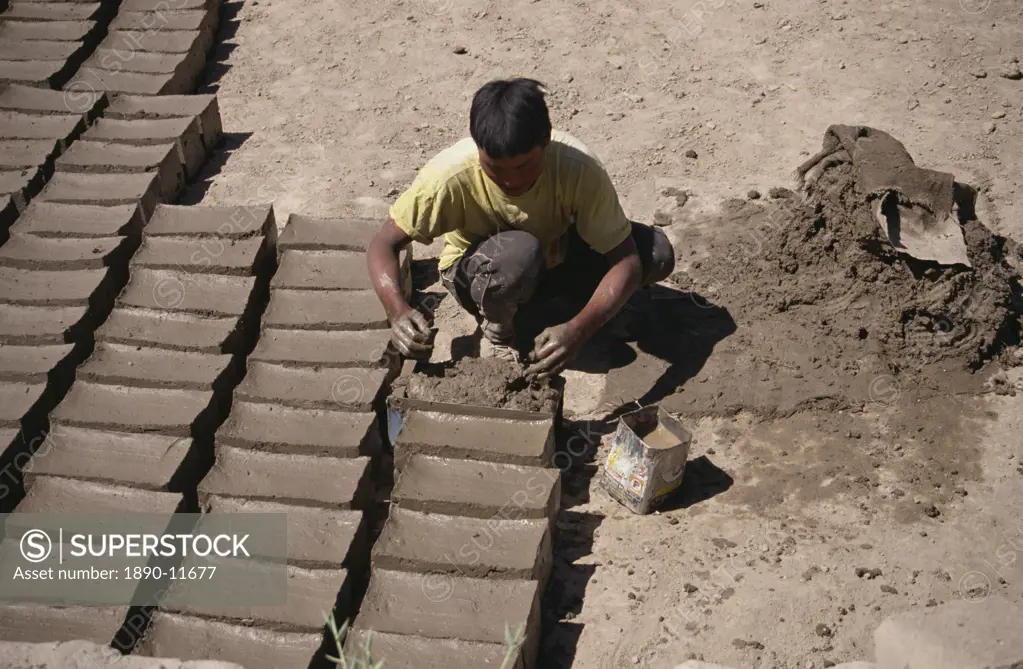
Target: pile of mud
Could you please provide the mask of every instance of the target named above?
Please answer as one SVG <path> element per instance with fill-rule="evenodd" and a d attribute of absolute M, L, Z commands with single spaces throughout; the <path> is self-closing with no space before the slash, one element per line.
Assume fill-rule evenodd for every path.
<path fill-rule="evenodd" d="M 495 358 L 467 358 L 451 363 L 418 364 L 416 373 L 410 376 L 402 375 L 394 382 L 393 395 L 397 397 L 474 406 L 540 412 L 551 411 L 558 398 L 558 392 L 549 382 L 529 381 L 522 376 L 523 368 L 515 363 Z"/>

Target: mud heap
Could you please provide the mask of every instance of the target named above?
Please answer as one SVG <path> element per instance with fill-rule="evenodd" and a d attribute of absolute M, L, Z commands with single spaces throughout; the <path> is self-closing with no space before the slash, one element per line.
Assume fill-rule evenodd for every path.
<path fill-rule="evenodd" d="M 417 372 L 409 376 L 403 375 L 394 382 L 393 396 L 408 398 L 485 407 L 532 411 L 550 411 L 559 394 L 548 382 L 528 381 L 522 376 L 523 369 L 516 363 L 495 358 L 463 358 L 454 363 L 435 363 L 418 365 Z"/>

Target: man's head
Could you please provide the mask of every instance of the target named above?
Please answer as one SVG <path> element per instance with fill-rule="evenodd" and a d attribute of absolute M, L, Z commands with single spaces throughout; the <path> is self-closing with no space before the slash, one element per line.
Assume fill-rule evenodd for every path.
<path fill-rule="evenodd" d="M 504 193 L 514 197 L 526 193 L 539 177 L 544 167 L 544 150 L 551 140 L 551 125 L 544 97 L 544 85 L 534 79 L 494 80 L 480 88 L 475 94 L 470 111 L 470 132 L 479 150 L 481 164 L 486 175 L 499 186 Z"/>

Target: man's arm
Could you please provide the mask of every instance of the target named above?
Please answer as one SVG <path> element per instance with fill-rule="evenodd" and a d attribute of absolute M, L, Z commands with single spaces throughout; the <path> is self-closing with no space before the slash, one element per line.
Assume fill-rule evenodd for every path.
<path fill-rule="evenodd" d="M 370 242 L 367 252 L 367 261 L 370 278 L 377 296 L 383 306 L 391 327 L 391 340 L 402 354 L 412 358 L 427 358 L 433 349 L 429 343 L 430 327 L 424 315 L 410 306 L 406 300 L 402 291 L 399 264 L 399 252 L 411 242 L 411 238 L 389 216 Z"/>
<path fill-rule="evenodd" d="M 566 323 L 547 329 L 537 337 L 534 350 L 530 355 L 530 361 L 534 363 L 526 371 L 527 376 L 544 377 L 560 373 L 578 353 L 579 349 L 601 327 L 616 315 L 642 283 L 642 264 L 632 234 L 605 255 L 609 264 L 609 269 L 588 302 L 579 314 Z"/>

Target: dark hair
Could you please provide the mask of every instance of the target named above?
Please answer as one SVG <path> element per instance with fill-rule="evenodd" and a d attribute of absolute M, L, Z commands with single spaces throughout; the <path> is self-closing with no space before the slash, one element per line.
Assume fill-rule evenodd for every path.
<path fill-rule="evenodd" d="M 544 99 L 545 87 L 541 82 L 532 79 L 519 78 L 515 79 L 491 81 L 480 88 L 474 96 L 470 112 L 470 133 L 476 144 L 490 157 L 501 159 L 524 154 L 545 143 L 550 137 L 551 125 L 547 106 Z"/>

